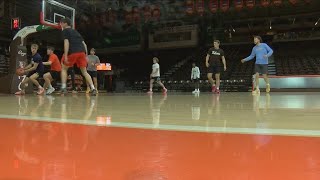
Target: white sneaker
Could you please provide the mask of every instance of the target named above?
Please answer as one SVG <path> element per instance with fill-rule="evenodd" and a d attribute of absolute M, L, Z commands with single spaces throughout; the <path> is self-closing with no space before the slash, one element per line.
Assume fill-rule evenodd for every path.
<path fill-rule="evenodd" d="M 259 95 L 260 93 L 260 89 L 256 89 L 255 91 L 252 91 L 252 94 L 255 95 Z"/>
<path fill-rule="evenodd" d="M 199 88 L 197 91 L 198 95 L 200 92 Z"/>
<path fill-rule="evenodd" d="M 194 94 L 199 93 L 197 92 L 199 91 L 195 90 L 191 93 Z"/>
<path fill-rule="evenodd" d="M 49 88 L 46 93 L 46 95 L 48 95 L 52 94 L 55 90 L 55 88 L 51 87 L 53 88 Z"/>

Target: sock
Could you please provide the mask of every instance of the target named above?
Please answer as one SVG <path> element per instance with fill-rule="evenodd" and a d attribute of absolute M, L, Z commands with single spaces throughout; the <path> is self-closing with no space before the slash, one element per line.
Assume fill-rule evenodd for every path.
<path fill-rule="evenodd" d="M 38 88 L 41 89 L 42 87 L 43 86 L 39 85 Z"/>
<path fill-rule="evenodd" d="M 198 87 L 197 91 L 200 91 Z"/>
<path fill-rule="evenodd" d="M 218 90 L 219 90 L 219 87 L 215 88 Z"/>
<path fill-rule="evenodd" d="M 49 89 L 52 89 L 53 88 L 51 84 L 49 85 Z"/>
<path fill-rule="evenodd" d="M 93 91 L 95 89 L 94 85 L 92 85 L 94 84 L 90 85 L 90 87 Z"/>
<path fill-rule="evenodd" d="M 259 90 L 259 86 L 256 86 L 256 90 Z"/>
<path fill-rule="evenodd" d="M 66 83 L 62 83 L 61 86 L 62 89 L 65 89 L 66 87 Z"/>

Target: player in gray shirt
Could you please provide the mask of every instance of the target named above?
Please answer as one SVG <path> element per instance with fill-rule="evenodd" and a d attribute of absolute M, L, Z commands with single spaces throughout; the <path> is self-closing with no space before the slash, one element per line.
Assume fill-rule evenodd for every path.
<path fill-rule="evenodd" d="M 93 80 L 94 85 L 98 90 L 97 75 L 97 67 L 100 63 L 100 61 L 99 57 L 95 55 L 95 50 L 93 47 L 90 51 L 90 55 L 87 56 L 87 62 L 88 60 L 87 65 L 88 63 L 87 68 L 87 72 L 89 73 Z M 87 89 L 86 93 L 89 93 L 90 91 L 90 89 L 87 83 Z"/>

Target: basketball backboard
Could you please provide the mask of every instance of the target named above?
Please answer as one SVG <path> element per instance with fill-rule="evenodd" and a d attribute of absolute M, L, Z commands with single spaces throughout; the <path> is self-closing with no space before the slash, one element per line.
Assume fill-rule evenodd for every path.
<path fill-rule="evenodd" d="M 40 23 L 44 25 L 53 27 L 54 28 L 60 29 L 59 23 L 61 18 L 70 18 L 72 23 L 72 28 L 75 28 L 75 9 L 71 7 L 61 3 L 54 0 L 42 0 L 42 10 L 40 16 Z"/>

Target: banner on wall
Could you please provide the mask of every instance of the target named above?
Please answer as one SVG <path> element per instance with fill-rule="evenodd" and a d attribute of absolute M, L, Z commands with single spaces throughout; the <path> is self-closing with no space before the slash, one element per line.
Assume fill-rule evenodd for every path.
<path fill-rule="evenodd" d="M 197 46 L 198 42 L 198 26 L 196 25 L 185 25 L 187 26 L 182 26 L 168 27 L 157 30 L 156 30 L 148 35 L 149 45 L 149 49 L 160 49 L 173 48 L 192 47 Z"/>

